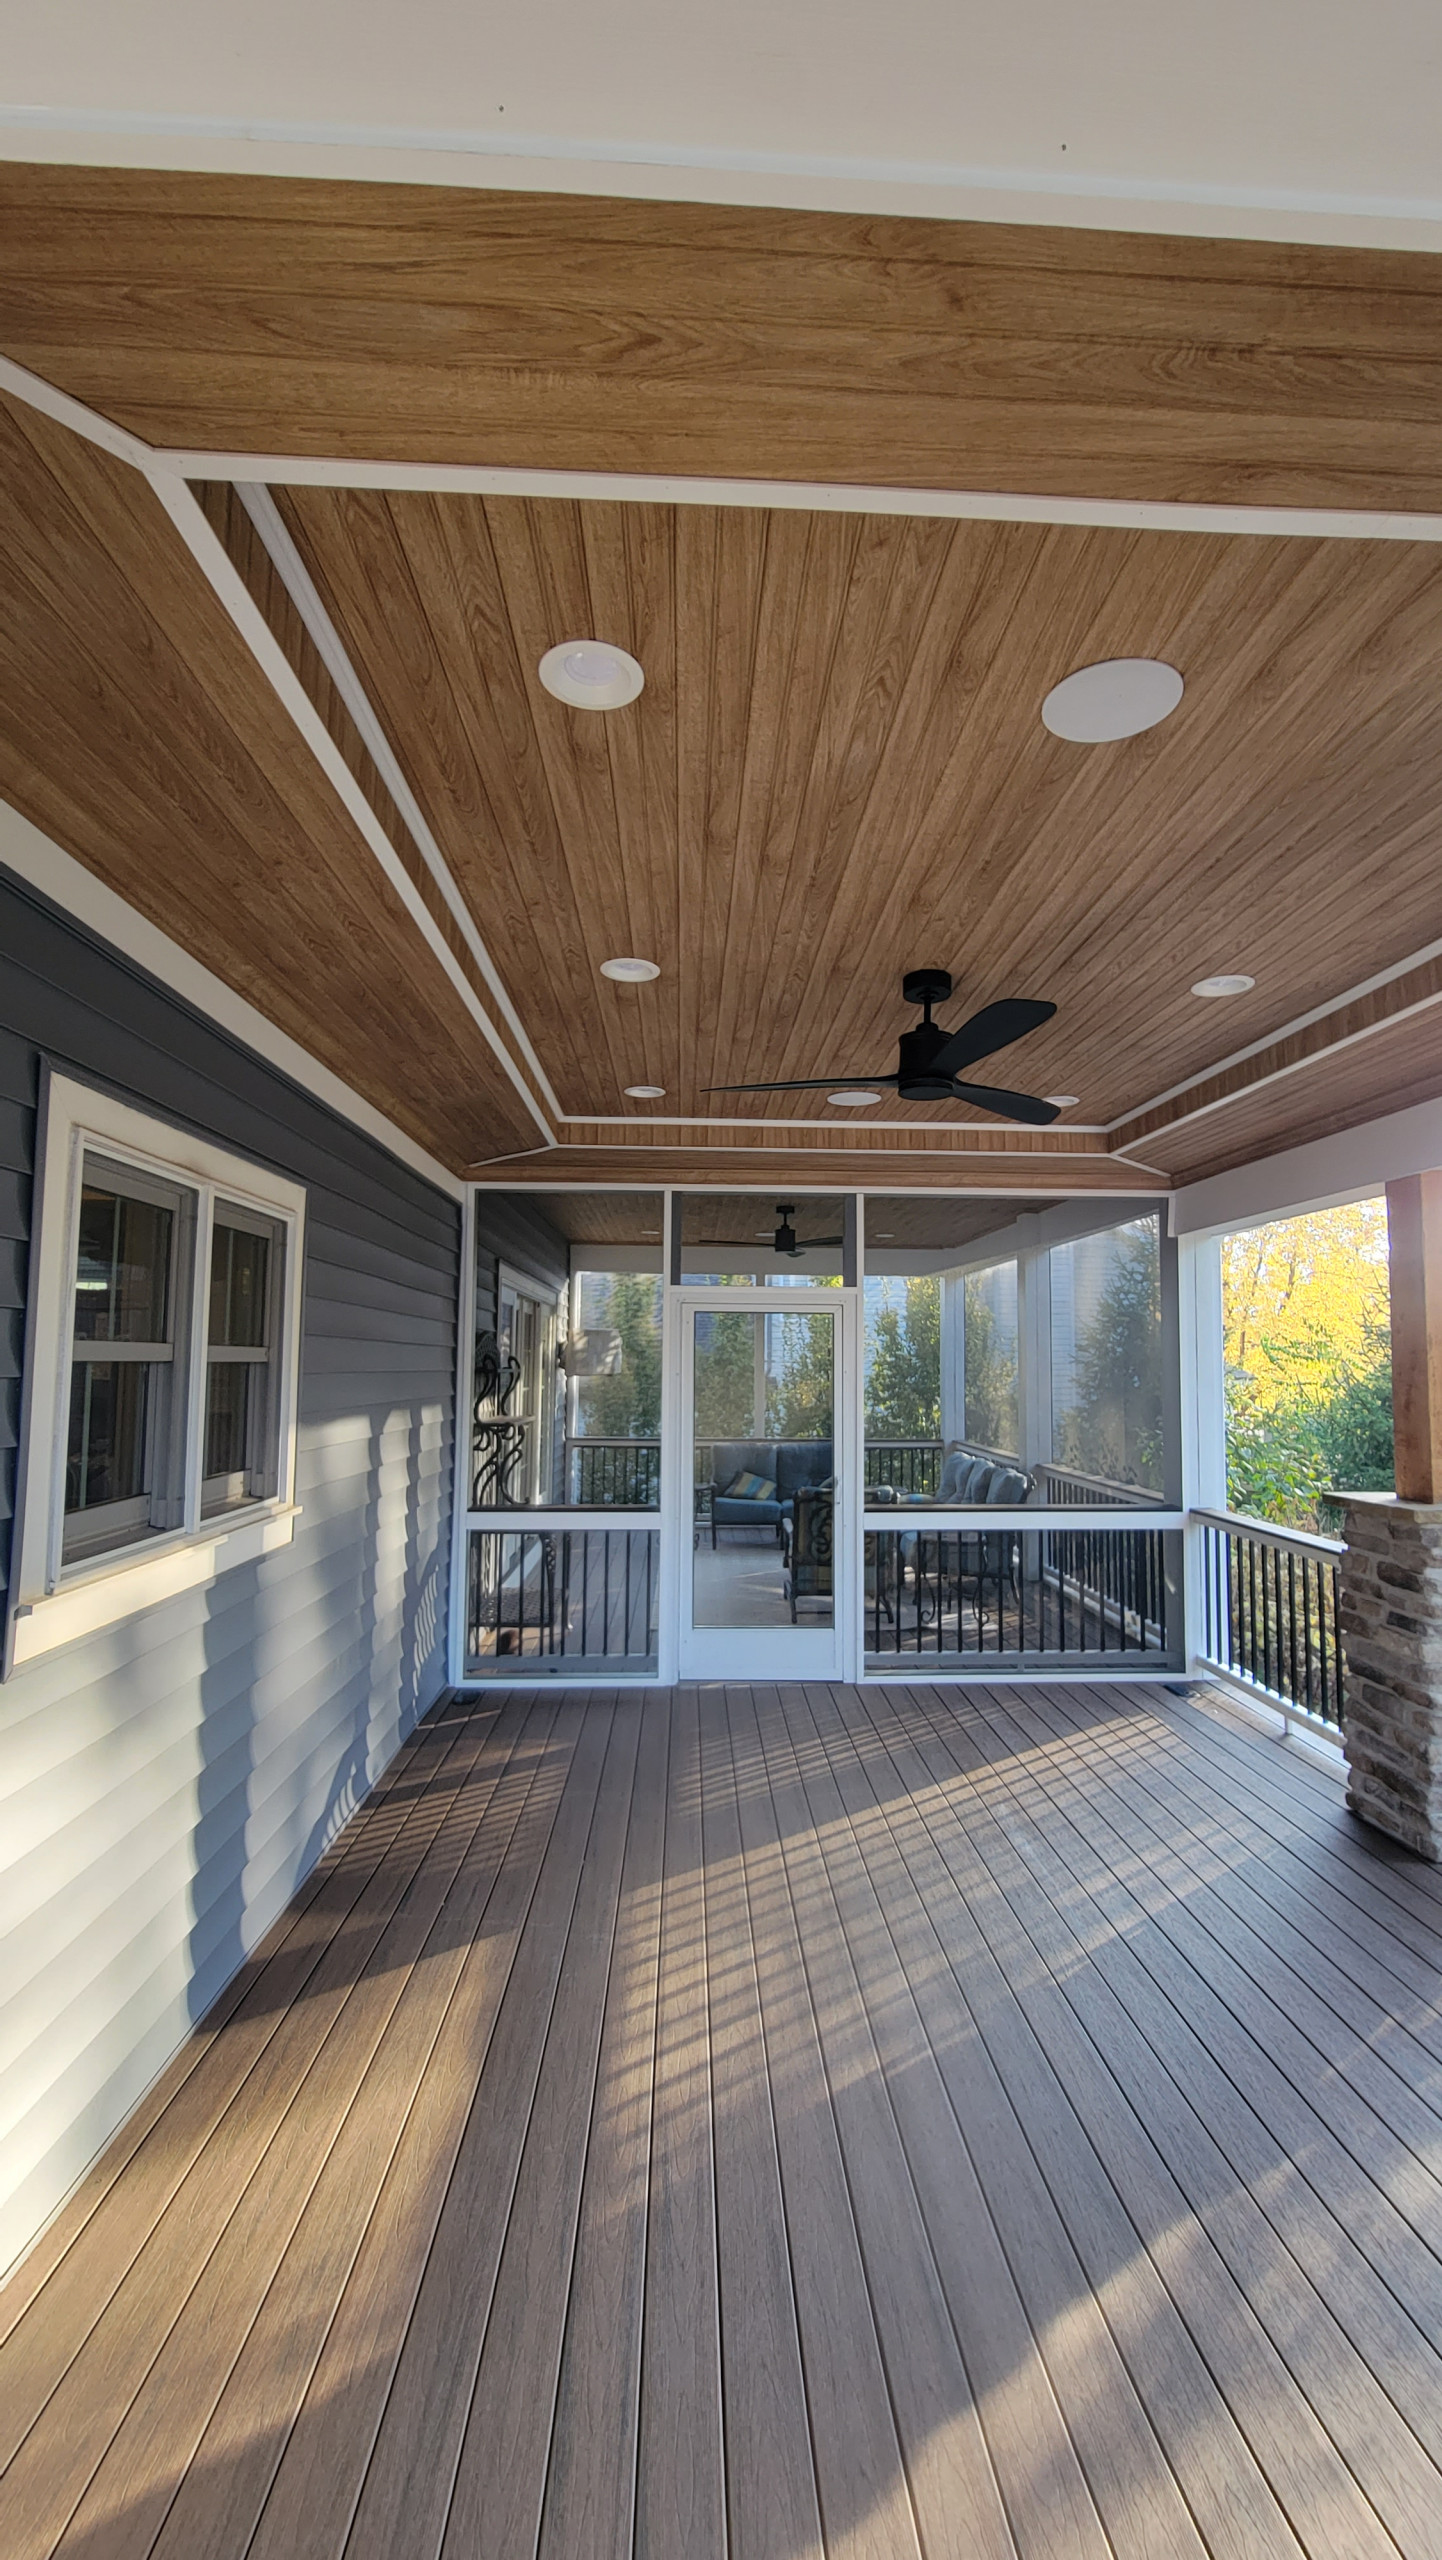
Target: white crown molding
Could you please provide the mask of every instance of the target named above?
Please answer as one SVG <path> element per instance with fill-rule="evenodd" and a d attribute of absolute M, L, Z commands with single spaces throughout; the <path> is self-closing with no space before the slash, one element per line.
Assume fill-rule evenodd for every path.
<path fill-rule="evenodd" d="M 764 150 L 468 127 L 450 128 L 47 106 L 0 102 L 0 156 L 20 161 L 209 171 L 729 204 L 1333 245 L 1435 250 L 1442 245 L 1442 197 L 1203 181 L 1187 177 L 979 165 L 945 160 Z"/>
<path fill-rule="evenodd" d="M 543 469 L 157 447 L 154 462 L 184 479 L 444 494 L 881 515 L 914 519 L 1022 523 L 1119 530 L 1276 538 L 1442 542 L 1442 513 L 1130 500 L 872 484 Z"/>
<path fill-rule="evenodd" d="M 277 1071 L 454 1200 L 463 1198 L 466 1185 L 446 1166 L 336 1074 L 6 802 L 0 800 L 0 864 Z"/>
<path fill-rule="evenodd" d="M 845 1120 L 787 1119 L 761 1120 L 738 1116 L 561 1113 L 561 1124 L 570 1126 L 623 1128 L 627 1130 L 665 1128 L 827 1131 L 831 1135 L 842 1134 L 849 1128 L 885 1133 L 915 1132 L 919 1128 L 931 1127 L 939 1131 L 997 1131 L 998 1120 L 952 1120 L 942 1123 L 879 1121 L 857 1112 L 848 1112 Z M 1094 1136 L 1108 1134 L 1100 1124 L 1067 1123 L 1065 1134 Z"/>

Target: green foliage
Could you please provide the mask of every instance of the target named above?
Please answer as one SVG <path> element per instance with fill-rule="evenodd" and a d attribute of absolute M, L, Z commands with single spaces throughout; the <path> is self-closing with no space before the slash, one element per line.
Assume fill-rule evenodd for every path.
<path fill-rule="evenodd" d="M 766 1388 L 766 1438 L 777 1440 L 830 1440 L 834 1425 L 834 1318 L 828 1314 L 809 1315 L 798 1312 L 771 1319 L 771 1341 L 778 1355 L 773 1373 L 769 1366 Z"/>
<path fill-rule="evenodd" d="M 1160 1485 L 1162 1460 L 1162 1384 L 1158 1240 L 1153 1221 L 1142 1230 L 1118 1230 L 1114 1265 L 1076 1354 L 1074 1404 L 1057 1420 L 1056 1447 L 1060 1462 L 1116 1481 L 1155 1488 Z"/>
<path fill-rule="evenodd" d="M 986 1449 L 1014 1453 L 1019 1441 L 1017 1360 L 1014 1335 L 1000 1324 L 995 1309 L 967 1278 L 964 1314 L 965 1430 L 967 1439 Z"/>
<path fill-rule="evenodd" d="M 907 1277 L 901 1306 L 894 1303 L 894 1284 L 872 1283 L 868 1286 L 885 1292 L 882 1304 L 869 1316 L 865 1405 L 865 1432 L 868 1440 L 933 1440 L 940 1437 L 940 1282 L 934 1276 Z"/>
<path fill-rule="evenodd" d="M 755 1402 L 755 1321 L 750 1313 L 739 1310 L 735 1312 L 705 1311 L 696 1317 L 695 1360 L 695 1436 L 700 1441 L 749 1439 L 757 1436 Z"/>
<path fill-rule="evenodd" d="M 1362 1321 L 1359 1357 L 1340 1362 L 1329 1338 L 1318 1326 L 1296 1331 L 1285 1341 L 1263 1335 L 1259 1348 L 1262 1380 L 1235 1365 L 1228 1372 L 1228 1500 L 1231 1507 L 1285 1526 L 1327 1528 L 1326 1503 L 1329 1490 L 1389 1490 L 1394 1482 L 1390 1342 L 1388 1325 L 1371 1311 Z"/>
<path fill-rule="evenodd" d="M 592 1320 L 615 1327 L 622 1344 L 621 1366 L 617 1374 L 576 1381 L 576 1430 L 588 1437 L 625 1439 L 658 1437 L 660 1428 L 662 1365 L 661 1336 L 661 1281 L 647 1274 L 617 1274 L 611 1277 L 602 1305 Z"/>

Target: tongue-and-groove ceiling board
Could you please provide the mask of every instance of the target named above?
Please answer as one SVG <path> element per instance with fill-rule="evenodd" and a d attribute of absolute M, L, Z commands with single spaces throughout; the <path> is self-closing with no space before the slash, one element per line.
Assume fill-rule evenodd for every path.
<path fill-rule="evenodd" d="M 290 489 L 281 510 L 517 1001 L 567 1115 L 649 1115 L 623 1095 L 629 1083 L 665 1087 L 654 1113 L 839 1123 L 824 1094 L 733 1095 L 706 1089 L 751 1078 L 886 1072 L 893 1066 L 903 968 L 931 959 L 956 973 L 959 1010 L 1009 992 L 1055 998 L 1057 1019 L 993 1063 L 1006 1081 L 1080 1097 L 1071 1121 L 1105 1125 L 1410 953 L 1438 929 L 1436 812 L 1442 801 L 1436 670 L 1442 623 L 1442 549 L 735 510 Z M 1073 665 L 1130 652 L 1166 656 L 1187 676 L 1181 709 L 1144 737 L 1088 748 L 1051 737 L 1038 716 L 1045 691 Z M 637 653 L 648 681 L 636 703 L 606 716 L 568 710 L 540 687 L 535 665 L 556 638 L 595 631 Z M 607 956 L 632 952 L 661 965 L 654 985 L 618 986 L 597 974 Z M 976 1115 L 886 1098 L 869 1119 L 931 1125 Z M 1196 978 L 1242 968 L 1256 990 L 1220 1005 L 1189 994 Z"/>
<path fill-rule="evenodd" d="M 826 511 L 794 487 L 779 506 L 278 484 L 271 497 L 350 659 L 327 663 L 235 494 L 195 455 L 169 515 L 142 475 L 18 405 L 0 417 L 0 667 L 8 692 L 0 790 L 113 886 L 457 1169 L 513 1158 L 518 1179 L 721 1181 L 730 1150 L 765 1151 L 767 1180 L 1136 1189 L 1184 1164 L 1228 1162 L 1442 1087 L 1435 837 L 1442 759 L 1436 712 L 1442 544 Z M 757 475 L 1159 501 L 1441 507 L 1442 262 L 1421 257 L 687 206 L 13 165 L 0 168 L 0 352 L 156 443 L 231 449 L 226 479 L 264 478 L 266 453 L 515 467 Z M 849 1120 L 817 1096 L 720 1096 L 714 1083 L 891 1067 L 905 966 L 950 967 L 960 1009 L 1006 992 L 1053 997 L 1056 1022 L 978 1072 L 1079 1101 L 1042 1133 L 890 1100 Z M 1181 709 L 1148 735 L 1091 749 L 1051 738 L 1038 716 L 1048 686 L 1090 658 L 1162 655 L 1186 676 Z M 541 651 L 583 633 L 632 647 L 647 671 L 640 700 L 604 717 L 564 709 L 537 682 Z M 597 964 L 633 952 L 660 963 L 654 986 L 614 987 Z M 1209 1006 L 1188 988 L 1219 969 L 1255 976 L 1252 994 Z M 388 782 L 365 743 L 363 713 L 395 759 Z M 659 1106 L 627 1101 L 629 1083 L 664 1085 Z M 395 799 L 412 792 L 431 851 Z"/>
<path fill-rule="evenodd" d="M 14 164 L 0 165 L 0 350 L 156 444 L 255 453 L 796 479 L 1279 505 L 1442 507 L 1442 261 L 1412 254 L 601 198 Z"/>
<path fill-rule="evenodd" d="M 152 493 L 139 475 L 29 409 L 0 398 L 0 795 L 435 1154 L 459 1166 L 477 1153 L 534 1145 L 539 1132 L 453 984 L 442 971 Z"/>

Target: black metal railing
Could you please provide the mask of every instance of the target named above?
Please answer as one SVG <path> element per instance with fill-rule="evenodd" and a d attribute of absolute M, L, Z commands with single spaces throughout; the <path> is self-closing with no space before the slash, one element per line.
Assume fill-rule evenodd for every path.
<path fill-rule="evenodd" d="M 659 1439 L 571 1439 L 567 1445 L 567 1498 L 572 1505 L 592 1507 L 651 1508 L 659 1503 L 661 1448 Z"/>
<path fill-rule="evenodd" d="M 470 1531 L 467 1594 L 467 1674 L 503 1674 L 509 1669 L 645 1671 L 656 1669 L 659 1584 L 659 1538 L 655 1529 L 568 1528 L 553 1524 L 536 1528 Z"/>
<path fill-rule="evenodd" d="M 1341 1724 L 1343 1667 L 1338 1602 L 1340 1543 L 1278 1528 L 1242 1515 L 1202 1513 L 1203 1660 L 1264 1692 L 1269 1699 L 1335 1728 Z"/>
<path fill-rule="evenodd" d="M 865 1445 L 865 1478 L 868 1486 L 890 1485 L 899 1493 L 935 1496 L 940 1480 L 944 1456 L 944 1444 L 939 1440 L 868 1440 Z"/>
<path fill-rule="evenodd" d="M 1173 1648 L 1166 1530 L 1145 1528 L 1064 1530 L 1060 1529 L 868 1529 L 865 1541 L 867 1655 L 990 1656 L 1023 1663 L 1132 1662 L 1144 1655 L 1158 1668 L 1170 1665 Z"/>

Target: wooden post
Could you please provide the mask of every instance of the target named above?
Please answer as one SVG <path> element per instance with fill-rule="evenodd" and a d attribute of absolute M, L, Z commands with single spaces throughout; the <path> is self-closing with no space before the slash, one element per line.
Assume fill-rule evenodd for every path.
<path fill-rule="evenodd" d="M 1386 1188 L 1389 1228 L 1392 1364 L 1396 1494 L 1404 1502 L 1427 1505 L 1442 1502 L 1442 1171 L 1430 1171 L 1388 1183 Z"/>

